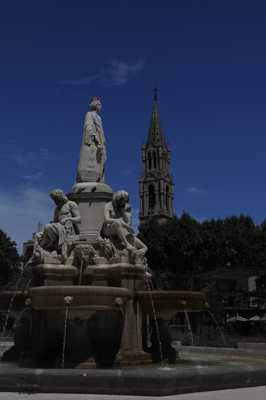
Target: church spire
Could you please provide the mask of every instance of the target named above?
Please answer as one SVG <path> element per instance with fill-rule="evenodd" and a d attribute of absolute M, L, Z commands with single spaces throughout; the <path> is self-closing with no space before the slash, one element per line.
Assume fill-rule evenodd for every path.
<path fill-rule="evenodd" d="M 160 121 L 160 117 L 158 101 L 158 89 L 156 86 L 154 89 L 153 103 L 152 112 L 149 129 L 147 142 L 146 145 L 150 145 L 161 146 L 167 147 L 166 146 L 164 135 L 161 126 Z"/>
<path fill-rule="evenodd" d="M 170 152 L 167 146 L 161 126 L 158 103 L 158 91 L 156 87 L 154 91 L 152 112 L 148 136 L 146 144 L 142 146 L 143 173 L 139 181 L 140 205 L 140 223 L 143 223 L 151 218 L 156 218 L 157 220 L 162 222 L 173 217 L 174 213 L 173 207 L 174 191 L 174 187 L 170 171 Z"/>

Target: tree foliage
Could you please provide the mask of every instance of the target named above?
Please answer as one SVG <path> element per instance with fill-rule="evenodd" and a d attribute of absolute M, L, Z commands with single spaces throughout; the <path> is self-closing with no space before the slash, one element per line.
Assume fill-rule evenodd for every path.
<path fill-rule="evenodd" d="M 180 289 L 191 289 L 197 287 L 197 275 L 225 267 L 231 269 L 257 267 L 262 268 L 266 266 L 266 220 L 260 225 L 256 225 L 251 217 L 243 215 L 230 217 L 223 219 L 213 219 L 200 222 L 196 220 L 187 213 L 183 213 L 179 218 L 174 218 L 161 225 L 153 219 L 141 226 L 139 235 L 149 248 L 147 255 L 149 265 L 159 279 L 162 286 L 164 286 L 163 278 L 166 277 L 167 286 Z"/>
<path fill-rule="evenodd" d="M 11 278 L 13 273 L 14 273 L 18 270 L 19 262 L 19 256 L 16 247 L 16 243 L 9 238 L 6 234 L 6 233 L 1 230 L 0 231 L 0 284 L 4 284 Z"/>

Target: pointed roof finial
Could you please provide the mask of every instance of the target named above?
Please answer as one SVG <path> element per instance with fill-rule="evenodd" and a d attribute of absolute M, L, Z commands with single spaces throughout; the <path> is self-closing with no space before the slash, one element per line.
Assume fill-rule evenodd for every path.
<path fill-rule="evenodd" d="M 155 146 L 161 145 L 167 147 L 164 136 L 161 126 L 160 121 L 159 109 L 158 100 L 158 89 L 156 84 L 154 88 L 153 104 L 152 109 L 151 120 L 149 129 L 148 138 L 146 144 L 147 145 L 157 145 Z"/>

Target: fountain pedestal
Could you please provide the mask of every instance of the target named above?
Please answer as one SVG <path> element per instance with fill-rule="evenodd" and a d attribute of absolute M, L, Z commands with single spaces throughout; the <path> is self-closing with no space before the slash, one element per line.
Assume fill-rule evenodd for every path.
<path fill-rule="evenodd" d="M 97 285 L 121 287 L 127 289 L 130 295 L 125 308 L 124 317 L 124 326 L 120 349 L 117 360 L 120 365 L 138 364 L 149 363 L 151 360 L 149 354 L 143 351 L 142 317 L 142 315 L 140 307 L 136 297 L 136 292 L 144 289 L 145 269 L 144 264 L 134 265 L 129 263 L 128 257 L 125 257 L 123 262 L 112 264 L 103 264 L 100 266 L 88 266 L 84 272 L 84 279 L 87 283 L 89 280 L 91 285 Z"/>
<path fill-rule="evenodd" d="M 74 266 L 65 264 L 61 264 L 60 261 L 55 258 L 49 257 L 45 257 L 41 263 L 34 265 L 33 269 L 32 280 L 32 286 L 55 286 L 60 284 L 63 285 L 72 285 L 76 279 L 78 272 Z"/>
<path fill-rule="evenodd" d="M 90 182 L 81 182 L 75 184 L 72 189 L 72 192 L 68 196 L 69 199 L 73 201 L 78 205 L 81 218 L 81 222 L 79 226 L 80 234 L 79 233 L 80 238 L 85 240 L 91 243 L 95 241 L 100 233 L 104 219 L 104 207 L 106 203 L 112 200 L 113 194 L 111 187 L 104 183 Z"/>
<path fill-rule="evenodd" d="M 122 267 L 120 273 L 121 284 L 123 288 L 127 288 L 131 294 L 131 296 L 127 303 L 125 311 L 125 318 L 124 327 L 118 359 L 120 365 L 138 365 L 152 362 L 149 354 L 143 351 L 142 317 L 142 314 L 136 296 L 136 291 L 144 288 L 144 279 L 145 273 L 144 266 L 134 266 L 132 265 L 127 267 Z"/>

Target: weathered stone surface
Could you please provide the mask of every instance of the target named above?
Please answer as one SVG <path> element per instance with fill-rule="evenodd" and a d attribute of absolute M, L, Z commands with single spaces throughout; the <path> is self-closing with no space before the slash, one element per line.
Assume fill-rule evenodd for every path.
<path fill-rule="evenodd" d="M 33 253 L 29 262 L 32 266 L 37 263 L 43 263 L 45 257 L 54 258 L 55 261 L 51 263 L 57 263 L 59 259 L 63 263 L 65 262 L 70 254 L 70 250 L 72 243 L 75 239 L 78 232 L 78 225 L 81 220 L 78 205 L 74 202 L 69 200 L 62 190 L 58 189 L 54 189 L 50 194 L 51 199 L 52 198 L 56 205 L 53 222 L 45 225 L 42 232 L 38 232 L 35 236 Z"/>
<path fill-rule="evenodd" d="M 60 284 L 63 285 L 71 285 L 75 282 L 78 272 L 76 268 L 70 265 L 61 264 L 53 263 L 39 264 L 35 266 L 32 271 L 32 286 L 56 286 Z"/>
<path fill-rule="evenodd" d="M 102 264 L 99 266 L 90 266 L 85 269 L 83 273 L 83 281 L 86 283 L 94 284 L 97 282 L 103 282 L 107 286 L 124 287 L 128 288 L 128 281 L 134 281 L 134 287 L 132 286 L 131 290 L 142 289 L 144 288 L 144 279 L 145 269 L 143 265 L 132 265 L 128 263 L 120 263 L 108 264 Z"/>
<path fill-rule="evenodd" d="M 105 204 L 109 202 L 113 196 L 112 190 L 106 189 L 106 191 L 99 191 L 97 190 L 89 192 L 85 191 L 81 192 L 70 193 L 68 196 L 71 200 L 76 202 L 78 205 L 81 218 L 81 223 L 79 227 L 80 231 L 79 236 L 80 238 L 89 242 L 95 242 L 100 234 L 102 227 L 104 219 L 104 210 Z"/>
<path fill-rule="evenodd" d="M 102 193 L 113 193 L 112 189 L 110 186 L 103 182 L 78 182 L 74 184 L 72 188 L 72 193 L 95 193 L 93 192 Z"/>
<path fill-rule="evenodd" d="M 56 286 L 52 287 L 44 286 L 30 289 L 28 294 L 29 298 L 28 305 L 23 311 L 20 316 L 15 333 L 15 345 L 12 350 L 4 354 L 6 361 L 18 360 L 25 366 L 53 367 L 60 366 L 64 357 L 63 365 L 67 367 L 74 367 L 93 357 L 98 368 L 112 367 L 117 353 L 120 347 L 121 336 L 123 331 L 125 307 L 130 295 L 128 290 L 124 288 L 76 286 Z"/>
<path fill-rule="evenodd" d="M 129 261 L 133 264 L 137 262 L 145 263 L 144 257 L 147 251 L 147 247 L 135 234 L 132 225 L 132 221 L 131 208 L 129 204 L 129 196 L 127 192 L 123 190 L 114 193 L 112 201 L 108 202 L 105 206 L 104 211 L 104 223 L 102 229 L 103 236 L 110 239 L 114 245 L 119 250 L 126 250 L 128 253 Z"/>
<path fill-rule="evenodd" d="M 77 182 L 102 182 L 104 179 L 104 169 L 106 158 L 106 147 L 104 134 L 101 117 L 99 115 L 101 108 L 101 100 L 95 96 L 90 103 L 90 110 L 86 113 L 85 117 L 82 142 L 81 146 L 77 177 Z"/>
<path fill-rule="evenodd" d="M 180 361 L 179 365 L 172 367 L 142 368 L 106 369 L 98 370 L 90 369 L 86 370 L 68 369 L 47 369 L 17 368 L 6 366 L 0 367 L 0 391 L 10 392 L 45 393 L 75 393 L 111 395 L 146 396 L 168 396 L 176 394 L 237 388 L 258 386 L 266 384 L 266 364 L 265 360 L 258 363 L 251 360 L 240 359 L 232 361 L 221 362 L 217 361 L 207 362 L 197 360 L 197 364 L 191 360 Z"/>
<path fill-rule="evenodd" d="M 179 311 L 195 311 L 206 310 L 208 307 L 206 300 L 205 294 L 201 292 L 191 291 L 186 291 L 147 290 L 143 291 L 137 291 L 136 296 L 144 313 L 147 313 L 151 315 L 153 314 L 153 307 L 154 307 L 158 316 L 159 317 L 166 320 L 170 320 L 173 315 Z"/>
<path fill-rule="evenodd" d="M 50 309 L 65 309 L 65 296 L 72 296 L 72 301 L 70 307 L 70 311 L 74 313 L 81 307 L 88 307 L 88 309 L 103 310 L 111 309 L 118 306 L 116 304 L 116 299 L 121 297 L 126 301 L 130 296 L 129 291 L 125 288 L 110 287 L 90 286 L 69 286 L 59 285 L 61 286 L 49 287 L 36 287 L 30 289 L 28 295 L 31 299 L 31 306 L 33 310 L 43 309 L 41 310 Z"/>

